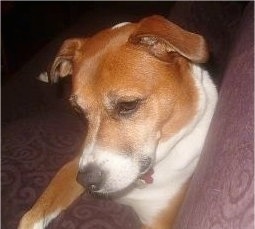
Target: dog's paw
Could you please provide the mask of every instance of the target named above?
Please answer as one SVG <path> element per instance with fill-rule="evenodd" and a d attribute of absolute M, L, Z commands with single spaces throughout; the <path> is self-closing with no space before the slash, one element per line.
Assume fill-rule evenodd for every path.
<path fill-rule="evenodd" d="M 18 228 L 19 229 L 45 229 L 48 224 L 55 218 L 59 215 L 60 211 L 58 210 L 52 213 L 47 215 L 39 213 L 38 215 L 38 211 L 29 210 L 25 215 L 24 215 L 20 221 Z"/>
<path fill-rule="evenodd" d="M 39 218 L 37 213 L 35 215 L 33 211 L 28 211 L 22 218 L 20 221 L 18 228 L 19 229 L 42 229 L 46 228 L 47 224 L 45 219 L 43 218 Z"/>
<path fill-rule="evenodd" d="M 39 229 L 43 229 L 43 227 L 36 227 L 35 217 L 30 213 L 32 212 L 27 212 L 22 218 L 20 221 L 18 228 L 19 229 L 34 229 L 38 228 Z"/>

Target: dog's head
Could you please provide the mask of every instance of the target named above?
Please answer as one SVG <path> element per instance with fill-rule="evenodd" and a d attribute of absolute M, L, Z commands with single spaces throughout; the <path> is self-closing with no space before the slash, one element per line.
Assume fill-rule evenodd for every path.
<path fill-rule="evenodd" d="M 105 30 L 89 38 L 70 39 L 64 42 L 52 66 L 50 74 L 50 80 L 55 83 L 58 79 L 72 74 L 72 91 L 71 100 L 83 113 L 89 121 L 88 133 L 84 144 L 84 148 L 80 159 L 78 181 L 93 191 L 100 193 L 114 193 L 129 187 L 139 179 L 143 179 L 147 184 L 152 182 L 151 175 L 154 164 L 163 159 L 167 154 L 167 150 L 158 152 L 159 144 L 163 143 L 177 134 L 193 119 L 196 113 L 198 96 L 195 83 L 192 77 L 192 64 L 206 62 L 208 55 L 206 43 L 201 36 L 184 30 L 160 16 L 153 16 L 144 19 L 137 23 L 128 23 Z"/>

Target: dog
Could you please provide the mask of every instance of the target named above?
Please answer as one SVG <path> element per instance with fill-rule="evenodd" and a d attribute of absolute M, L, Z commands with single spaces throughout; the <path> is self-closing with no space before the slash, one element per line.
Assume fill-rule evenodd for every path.
<path fill-rule="evenodd" d="M 111 196 L 120 203 L 131 206 L 140 218 L 144 229 L 168 229 L 172 227 L 186 193 L 189 182 L 199 160 L 203 145 L 217 102 L 217 90 L 208 72 L 201 66 L 208 61 L 209 55 L 208 47 L 204 38 L 200 35 L 186 31 L 163 17 L 155 15 L 143 19 L 137 23 L 122 23 L 104 30 L 89 38 L 76 38 L 66 40 L 61 47 L 52 65 L 49 75 L 49 79 L 53 84 L 63 77 L 72 76 L 72 94 L 70 98 L 72 104 L 81 111 L 83 116 L 88 120 L 88 131 L 80 154 L 60 169 L 45 191 L 32 208 L 22 217 L 18 229 L 40 229 L 44 228 L 79 196 L 86 191 L 95 195 Z"/>

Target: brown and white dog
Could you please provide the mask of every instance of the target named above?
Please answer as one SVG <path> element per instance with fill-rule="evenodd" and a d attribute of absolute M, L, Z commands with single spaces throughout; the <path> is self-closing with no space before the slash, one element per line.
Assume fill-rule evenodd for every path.
<path fill-rule="evenodd" d="M 72 93 L 71 100 L 83 113 L 89 122 L 88 133 L 81 154 L 67 164 L 59 171 L 43 194 L 34 205 L 31 210 L 27 212 L 20 222 L 19 229 L 42 229 L 64 209 L 68 207 L 85 189 L 100 195 L 113 195 L 118 202 L 129 205 L 136 211 L 143 224 L 143 228 L 158 229 L 171 228 L 183 199 L 187 185 L 198 162 L 204 141 L 215 107 L 217 99 L 216 89 L 207 71 L 198 66 L 208 60 L 208 49 L 205 41 L 202 36 L 184 30 L 160 16 L 152 16 L 135 23 L 122 23 L 102 31 L 91 37 L 66 40 L 60 49 L 50 71 L 50 81 L 57 82 L 58 78 L 72 75 Z"/>

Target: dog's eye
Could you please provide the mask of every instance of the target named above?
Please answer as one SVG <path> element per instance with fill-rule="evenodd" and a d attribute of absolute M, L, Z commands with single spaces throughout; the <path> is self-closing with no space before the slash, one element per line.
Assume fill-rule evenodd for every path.
<path fill-rule="evenodd" d="M 137 109 L 140 101 L 138 98 L 137 100 L 129 101 L 122 101 L 117 103 L 116 109 L 119 115 L 128 115 L 134 113 Z"/>

